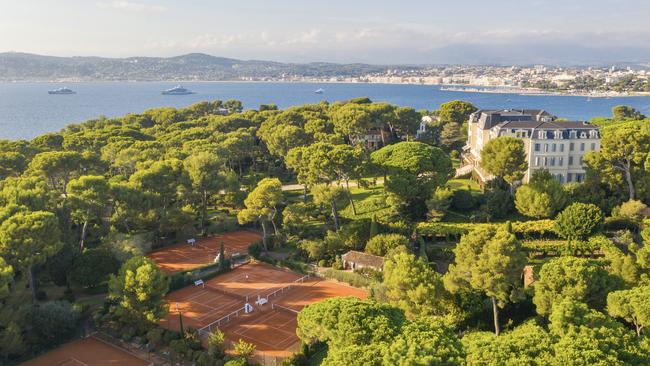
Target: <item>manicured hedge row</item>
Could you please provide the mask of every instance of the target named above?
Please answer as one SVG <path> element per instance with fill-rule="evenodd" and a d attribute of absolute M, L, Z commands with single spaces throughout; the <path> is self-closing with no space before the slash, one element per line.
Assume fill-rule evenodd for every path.
<path fill-rule="evenodd" d="M 503 225 L 505 223 L 454 223 L 426 222 L 418 224 L 417 230 L 420 235 L 434 237 L 457 238 L 473 229 L 481 227 L 489 227 Z M 518 221 L 512 222 L 512 230 L 519 238 L 542 238 L 555 237 L 554 224 L 554 220 L 531 220 L 529 221 Z"/>
<path fill-rule="evenodd" d="M 340 270 L 330 269 L 332 268 L 326 270 L 323 274 L 324 277 L 328 279 L 333 279 L 338 281 L 347 283 L 352 286 L 361 288 L 368 287 L 374 282 L 372 280 L 358 273 L 350 272 Z"/>
<path fill-rule="evenodd" d="M 227 272 L 231 270 L 230 262 L 228 260 L 225 264 L 224 268 L 220 268 L 218 263 L 208 265 L 197 269 L 176 273 L 170 276 L 170 281 L 169 290 L 170 292 L 187 286 L 193 284 L 195 280 L 201 279 L 205 281 L 219 275 Z"/>

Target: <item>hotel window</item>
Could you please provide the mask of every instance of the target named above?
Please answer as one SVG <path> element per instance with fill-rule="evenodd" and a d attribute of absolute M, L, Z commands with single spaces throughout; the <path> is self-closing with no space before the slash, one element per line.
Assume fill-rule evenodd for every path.
<path fill-rule="evenodd" d="M 569 166 L 573 165 L 573 156 L 569 156 L 568 160 L 568 164 Z"/>
<path fill-rule="evenodd" d="M 559 144 L 560 152 L 564 152 L 564 144 Z"/>
<path fill-rule="evenodd" d="M 559 166 L 563 166 L 563 157 L 559 157 L 558 160 L 558 164 Z"/>
<path fill-rule="evenodd" d="M 554 133 L 554 138 L 557 139 L 562 139 L 562 132 L 558 130 L 557 129 Z"/>
<path fill-rule="evenodd" d="M 548 165 L 548 159 L 547 157 L 543 157 L 543 165 L 546 166 Z"/>
<path fill-rule="evenodd" d="M 561 183 L 564 183 L 563 175 L 562 174 L 558 174 L 557 176 L 557 180 Z"/>
<path fill-rule="evenodd" d="M 538 143 L 537 142 L 534 146 L 534 150 L 537 152 L 539 152 L 541 149 L 541 145 Z"/>
<path fill-rule="evenodd" d="M 548 152 L 549 150 L 549 144 L 544 144 L 544 152 Z"/>
<path fill-rule="evenodd" d="M 573 142 L 572 141 L 569 145 L 569 151 L 574 151 L 574 148 L 575 146 Z"/>
<path fill-rule="evenodd" d="M 580 156 L 579 163 L 582 167 L 583 164 L 583 158 L 584 157 Z"/>
<path fill-rule="evenodd" d="M 571 173 L 567 173 L 567 182 L 571 182 L 573 177 L 573 174 Z"/>
<path fill-rule="evenodd" d="M 535 157 L 535 164 L 533 165 L 538 166 L 539 166 L 539 157 L 537 157 L 539 156 Z"/>
<path fill-rule="evenodd" d="M 555 157 L 551 157 L 550 160 L 550 166 L 555 166 Z"/>
<path fill-rule="evenodd" d="M 581 143 L 580 146 L 580 151 L 584 151 L 585 149 L 585 143 Z"/>
<path fill-rule="evenodd" d="M 571 133 L 569 134 L 571 139 L 575 139 L 576 137 L 576 132 L 577 131 L 573 130 L 569 132 Z"/>
<path fill-rule="evenodd" d="M 591 130 L 590 133 L 590 138 L 594 139 L 597 138 L 597 131 L 595 130 Z"/>
<path fill-rule="evenodd" d="M 551 147 L 551 151 L 553 152 L 556 152 L 557 147 L 555 143 L 553 143 Z"/>
<path fill-rule="evenodd" d="M 596 145 L 595 143 L 591 143 L 591 149 L 592 151 L 596 150 Z"/>
<path fill-rule="evenodd" d="M 587 136 L 587 134 L 585 132 L 581 132 L 580 134 L 580 138 L 586 138 Z"/>
<path fill-rule="evenodd" d="M 546 131 L 538 131 L 538 138 L 541 139 L 546 139 Z"/>

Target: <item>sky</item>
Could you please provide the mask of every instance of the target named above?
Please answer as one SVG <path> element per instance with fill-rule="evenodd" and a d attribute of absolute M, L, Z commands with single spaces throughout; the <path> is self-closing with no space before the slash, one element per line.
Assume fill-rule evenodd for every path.
<path fill-rule="evenodd" d="M 170 56 L 198 52 L 225 57 L 293 62 L 360 62 L 378 64 L 423 64 L 446 63 L 485 64 L 583 64 L 650 61 L 650 1 L 642 0 L 380 0 L 135 0 L 0 0 L 0 52 L 14 51 L 63 56 L 93 56 L 116 57 L 141 56 Z"/>

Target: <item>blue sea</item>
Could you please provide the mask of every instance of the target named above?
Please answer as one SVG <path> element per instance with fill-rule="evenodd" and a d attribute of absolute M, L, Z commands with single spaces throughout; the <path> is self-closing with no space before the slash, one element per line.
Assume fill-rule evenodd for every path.
<path fill-rule="evenodd" d="M 308 103 L 315 103 L 325 100 L 330 102 L 358 97 L 368 97 L 375 101 L 381 101 L 403 106 L 411 106 L 417 109 L 436 109 L 442 103 L 456 99 L 468 101 L 480 108 L 537 108 L 544 109 L 560 117 L 575 120 L 586 120 L 598 116 L 610 116 L 612 106 L 623 104 L 630 105 L 646 114 L 650 114 L 650 97 L 591 98 L 571 96 L 541 96 L 441 91 L 440 86 L 426 85 L 366 84 L 361 83 L 345 84 L 246 82 L 188 82 L 181 85 L 197 93 L 183 96 L 171 96 L 161 95 L 161 91 L 175 86 L 175 82 L 88 82 L 78 83 L 0 83 L 0 139 L 30 139 L 43 133 L 58 131 L 70 123 L 77 123 L 100 116 L 117 117 L 129 113 L 138 113 L 150 108 L 166 106 L 183 107 L 199 101 L 237 99 L 242 101 L 245 108 L 257 109 L 260 104 L 276 104 L 281 108 Z M 75 95 L 49 95 L 46 91 L 66 86 L 76 91 Z M 313 92 L 320 88 L 325 89 L 322 95 Z"/>

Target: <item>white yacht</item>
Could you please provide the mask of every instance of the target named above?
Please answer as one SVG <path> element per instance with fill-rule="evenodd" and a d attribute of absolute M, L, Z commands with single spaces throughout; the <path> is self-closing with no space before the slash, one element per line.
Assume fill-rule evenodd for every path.
<path fill-rule="evenodd" d="M 76 92 L 66 87 L 62 87 L 60 88 L 48 91 L 48 94 L 63 95 L 76 94 Z"/>
<path fill-rule="evenodd" d="M 176 87 L 162 91 L 163 96 L 164 95 L 185 95 L 194 94 L 194 92 L 182 87 L 178 84 Z"/>
<path fill-rule="evenodd" d="M 320 88 L 316 90 L 313 92 L 317 94 L 322 94 L 324 93 L 324 89 Z"/>

